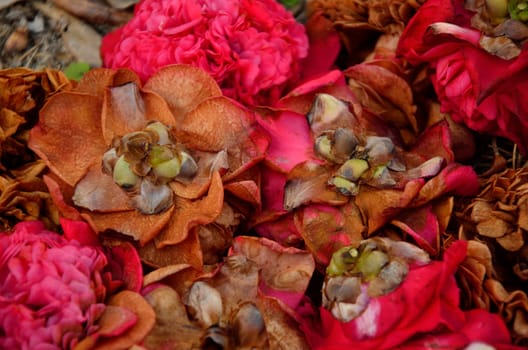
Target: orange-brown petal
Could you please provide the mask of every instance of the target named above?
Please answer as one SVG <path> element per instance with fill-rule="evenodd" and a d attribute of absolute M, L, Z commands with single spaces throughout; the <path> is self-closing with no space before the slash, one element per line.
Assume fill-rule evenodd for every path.
<path fill-rule="evenodd" d="M 356 203 L 361 210 L 366 222 L 368 229 L 367 235 L 370 235 L 384 225 L 398 214 L 401 210 L 406 208 L 412 200 L 416 197 L 423 185 L 423 181 L 415 180 L 407 183 L 403 191 L 391 189 L 378 189 L 367 186 L 363 186 L 355 199 Z"/>
<path fill-rule="evenodd" d="M 116 306 L 129 309 L 137 316 L 137 321 L 133 327 L 120 336 L 108 339 L 102 339 L 96 343 L 95 349 L 101 350 L 127 349 L 135 345 L 140 344 L 154 326 L 156 319 L 156 315 L 151 305 L 138 293 L 130 291 L 123 291 L 109 298 L 108 305 Z"/>
<path fill-rule="evenodd" d="M 222 211 L 224 196 L 222 181 L 219 173 L 215 172 L 212 177 L 211 183 L 207 195 L 200 199 L 195 200 L 191 200 L 180 197 L 175 197 L 174 212 L 165 228 L 156 238 L 156 247 L 161 248 L 165 246 L 179 243 L 186 239 L 191 229 L 196 226 L 208 224 L 214 221 Z"/>
<path fill-rule="evenodd" d="M 28 145 L 35 153 L 43 159 L 53 172 L 71 186 L 75 185 L 85 174 L 90 166 L 100 163 L 102 155 L 106 151 L 100 123 L 101 102 L 99 98 L 86 94 L 66 92 L 58 94 L 51 98 L 41 110 L 39 122 L 31 131 Z"/>
<path fill-rule="evenodd" d="M 217 152 L 222 150 L 226 150 L 232 146 L 245 141 L 248 136 L 248 123 L 245 121 L 250 119 L 248 116 L 249 111 L 237 105 L 227 98 L 222 96 L 218 96 L 204 101 L 186 115 L 177 132 L 178 139 L 190 148 L 204 151 Z"/>
<path fill-rule="evenodd" d="M 145 215 L 135 210 L 116 212 L 104 213 L 92 212 L 88 213 L 84 211 L 81 215 L 92 227 L 96 232 L 103 232 L 109 230 L 113 230 L 138 240 L 141 245 L 144 245 L 153 239 L 161 231 L 171 218 L 171 216 L 176 209 L 172 205 L 168 210 L 159 214 Z"/>
<path fill-rule="evenodd" d="M 187 264 L 197 269 L 201 269 L 203 266 L 203 256 L 198 235 L 196 230 L 191 230 L 186 238 L 182 241 L 176 244 L 168 245 L 158 248 L 153 241 L 150 242 L 143 246 L 138 248 L 138 250 L 141 260 L 147 265 L 160 268 L 177 264 Z"/>
<path fill-rule="evenodd" d="M 240 181 L 230 183 L 224 185 L 224 189 L 238 198 L 249 203 L 257 208 L 261 208 L 261 200 L 260 189 L 258 185 L 254 181 L 250 180 Z"/>
<path fill-rule="evenodd" d="M 116 70 L 104 68 L 93 68 L 85 74 L 83 76 L 76 86 L 75 91 L 84 92 L 96 96 L 102 97 L 107 87 L 123 85 L 127 83 L 134 82 L 139 85 L 141 84 L 140 80 L 136 73 L 126 68 Z"/>
<path fill-rule="evenodd" d="M 58 209 L 61 215 L 66 218 L 72 220 L 81 220 L 81 216 L 79 211 L 75 208 L 71 202 L 71 200 L 73 193 L 73 188 L 64 183 L 60 184 L 61 180 L 48 175 L 44 175 L 43 180 L 48 188 L 51 197 L 55 205 Z"/>
<path fill-rule="evenodd" d="M 178 121 L 181 121 L 184 116 L 202 102 L 211 97 L 223 95 L 221 90 L 215 80 L 204 71 L 202 69 L 188 65 L 172 65 L 161 68 L 145 84 L 144 89 L 153 91 L 159 95 L 165 100 Z"/>

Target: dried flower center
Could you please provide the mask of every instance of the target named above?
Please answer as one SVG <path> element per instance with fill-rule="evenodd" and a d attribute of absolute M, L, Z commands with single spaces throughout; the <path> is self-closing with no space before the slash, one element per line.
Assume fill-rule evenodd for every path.
<path fill-rule="evenodd" d="M 323 305 L 330 310 L 335 317 L 343 321 L 349 321 L 360 315 L 368 305 L 370 298 L 387 294 L 397 288 L 403 281 L 408 272 L 410 263 L 422 265 L 429 263 L 429 256 L 421 249 L 407 242 L 393 241 L 386 238 L 377 237 L 362 241 L 358 247 L 347 246 L 340 249 L 334 253 L 326 271 L 327 275 L 323 287 Z"/>
<path fill-rule="evenodd" d="M 168 209 L 172 204 L 172 192 L 167 183 L 173 180 L 191 179 L 197 173 L 197 165 L 195 161 L 182 145 L 176 143 L 172 138 L 168 127 L 157 121 L 149 123 L 143 130 L 129 133 L 121 137 L 116 137 L 112 142 L 112 146 L 103 156 L 103 170 L 112 176 L 116 184 L 126 190 L 133 198 L 133 203 L 138 210 L 145 214 L 156 214 Z"/>
<path fill-rule="evenodd" d="M 465 3 L 466 8 L 476 13 L 471 20 L 471 25 L 483 33 L 480 40 L 480 44 L 483 49 L 492 54 L 508 60 L 516 57 L 521 53 L 521 48 L 528 38 L 528 1 L 524 0 L 472 0 Z"/>

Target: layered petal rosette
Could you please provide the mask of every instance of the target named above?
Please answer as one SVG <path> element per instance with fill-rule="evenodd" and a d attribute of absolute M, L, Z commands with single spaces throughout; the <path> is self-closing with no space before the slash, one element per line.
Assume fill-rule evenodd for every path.
<path fill-rule="evenodd" d="M 213 76 L 226 95 L 248 104 L 268 104 L 278 99 L 289 81 L 297 79 L 300 73 L 300 61 L 307 55 L 308 41 L 304 28 L 281 4 L 274 0 L 229 0 L 225 1 L 197 0 L 188 1 L 174 0 L 167 1 L 153 0 L 143 0 L 136 7 L 133 19 L 124 26 L 109 34 L 103 39 L 101 51 L 105 67 L 115 68 L 127 67 L 137 72 L 142 80 L 146 80 L 162 67 L 169 64 L 189 64 L 202 68 Z"/>
<path fill-rule="evenodd" d="M 509 14 L 507 1 L 487 1 L 474 3 L 479 9 L 466 9 L 463 1 L 453 0 L 433 0 L 423 5 L 409 23 L 404 32 L 399 43 L 398 53 L 413 64 L 428 63 L 432 70 L 432 81 L 441 104 L 442 111 L 451 114 L 455 121 L 464 123 L 470 128 L 481 133 L 505 137 L 516 143 L 524 154 L 527 149 L 528 123 L 525 113 L 528 107 L 528 100 L 524 95 L 527 90 L 527 80 L 524 75 L 528 66 L 528 53 L 523 44 L 527 36 L 528 28 L 521 18 L 514 14 L 522 9 L 522 2 L 519 8 L 511 1 L 512 7 Z"/>
<path fill-rule="evenodd" d="M 136 252 L 125 244 L 104 247 L 98 243 L 97 238 L 85 222 L 62 220 L 65 236 L 46 230 L 42 222 L 30 221 L 17 224 L 12 232 L 0 233 L 0 346 L 5 349 L 68 349 L 77 348 L 82 349 L 98 346 L 113 349 L 128 347 L 140 342 L 154 324 L 154 312 L 147 302 L 137 293 L 142 282 L 142 269 Z M 126 260 L 127 272 L 120 263 Z"/>
<path fill-rule="evenodd" d="M 308 251 L 291 248 L 286 248 L 268 239 L 244 236 L 239 236 L 234 241 L 228 256 L 211 273 L 197 271 L 188 266 L 177 265 L 156 270 L 146 276 L 147 285 L 144 291 L 145 297 L 156 310 L 157 320 L 155 327 L 145 340 L 146 346 L 153 349 L 162 348 L 194 349 L 201 348 L 236 349 L 309 349 L 294 309 L 302 303 L 315 267 L 314 259 Z"/>
<path fill-rule="evenodd" d="M 426 349 L 431 348 L 470 349 L 472 345 L 479 348 L 516 349 L 511 344 L 507 329 L 500 317 L 483 310 L 462 311 L 459 306 L 459 293 L 456 283 L 454 273 L 466 254 L 466 241 L 457 241 L 445 251 L 442 261 L 429 261 L 427 253 L 409 243 L 380 238 L 364 240 L 358 245 L 343 248 L 335 253 L 328 268 L 323 290 L 323 306 L 302 324 L 312 349 L 341 349 L 348 348 L 371 349 Z"/>
<path fill-rule="evenodd" d="M 263 194 L 264 210 L 254 220 L 258 233 L 286 244 L 304 244 L 315 255 L 317 262 L 326 266 L 332 253 L 341 247 L 378 233 L 383 228 L 390 227 L 432 254 L 438 254 L 440 250 L 440 237 L 446 229 L 453 206 L 453 195 L 472 195 L 478 191 L 477 176 L 471 167 L 456 164 L 451 147 L 450 130 L 446 121 L 438 122 L 417 135 L 410 145 L 403 145 L 400 130 L 388 123 L 396 118 L 375 114 L 356 99 L 349 87 L 343 84 L 344 76 L 339 72 L 334 71 L 319 79 L 311 81 L 299 87 L 280 101 L 284 109 L 258 119 L 271 136 L 271 142 L 266 161 L 268 168 L 264 170 Z M 355 67 L 358 74 L 372 74 L 377 70 Z M 365 78 L 365 90 L 372 90 L 367 84 L 369 80 Z M 377 83 L 383 86 L 388 80 Z"/>
<path fill-rule="evenodd" d="M 74 219 L 84 219 L 99 233 L 119 234 L 137 242 L 143 261 L 152 265 L 159 266 L 169 263 L 184 262 L 200 268 L 204 262 L 213 263 L 227 250 L 235 230 L 260 203 L 259 176 L 253 167 L 263 156 L 268 141 L 253 127 L 253 114 L 224 96 L 215 81 L 201 69 L 184 65 L 176 65 L 162 69 L 142 86 L 137 75 L 129 70 L 96 69 L 86 74 L 74 91 L 55 95 L 41 110 L 39 123 L 31 132 L 29 147 L 43 159 L 51 170 L 46 182 L 63 216 Z"/>

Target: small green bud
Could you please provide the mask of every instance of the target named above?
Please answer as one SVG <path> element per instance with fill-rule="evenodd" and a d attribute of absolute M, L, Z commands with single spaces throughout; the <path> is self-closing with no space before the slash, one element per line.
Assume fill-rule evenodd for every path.
<path fill-rule="evenodd" d="M 150 164 L 154 167 L 160 164 L 168 161 L 174 158 L 175 158 L 175 154 L 169 147 L 157 145 L 153 145 L 151 149 L 149 156 L 149 160 Z"/>
<path fill-rule="evenodd" d="M 349 246 L 341 248 L 333 253 L 331 260 L 326 270 L 327 274 L 331 276 L 339 276 L 345 274 L 354 263 L 358 255 L 358 250 Z"/>
<path fill-rule="evenodd" d="M 369 169 L 369 165 L 367 161 L 362 159 L 349 159 L 337 170 L 337 175 L 351 181 L 355 182 Z"/>
<path fill-rule="evenodd" d="M 153 131 L 157 134 L 158 138 L 157 144 L 162 145 L 171 144 L 171 142 L 168 128 L 162 123 L 158 121 L 156 121 L 149 124 L 145 127 L 145 130 Z"/>
<path fill-rule="evenodd" d="M 126 188 L 134 187 L 137 183 L 139 178 L 133 171 L 130 166 L 130 165 L 125 159 L 124 154 L 118 158 L 115 164 L 113 171 L 113 178 L 116 183 L 120 186 Z"/>
<path fill-rule="evenodd" d="M 158 177 L 168 179 L 172 179 L 179 175 L 181 167 L 180 160 L 176 157 L 164 162 L 156 164 L 153 168 L 154 174 Z"/>
<path fill-rule="evenodd" d="M 343 194 L 344 195 L 352 196 L 353 195 L 357 195 L 359 190 L 359 187 L 353 182 L 343 177 L 339 176 L 334 176 L 329 180 L 329 184 L 335 186 L 337 190 Z"/>
<path fill-rule="evenodd" d="M 326 135 L 320 135 L 315 141 L 315 150 L 318 155 L 327 160 L 331 161 L 335 160 L 332 154 L 332 143 L 328 136 Z"/>
<path fill-rule="evenodd" d="M 377 250 L 372 251 L 364 252 L 359 256 L 354 271 L 361 272 L 364 280 L 367 281 L 371 280 L 377 277 L 381 270 L 385 266 L 389 263 L 389 259 L 388 255 L 381 251 Z"/>

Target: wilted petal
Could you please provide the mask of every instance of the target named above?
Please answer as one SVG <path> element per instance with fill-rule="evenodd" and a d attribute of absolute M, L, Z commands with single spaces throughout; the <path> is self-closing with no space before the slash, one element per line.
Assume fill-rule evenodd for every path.
<path fill-rule="evenodd" d="M 140 85 L 141 83 L 139 77 L 132 70 L 126 69 L 119 69 L 115 70 L 104 68 L 94 68 L 85 73 L 75 88 L 74 90 L 96 96 L 102 97 L 109 86 L 120 86 L 131 82 Z"/>
<path fill-rule="evenodd" d="M 134 83 L 127 84 L 108 88 L 105 92 L 101 120 L 101 124 L 103 127 L 103 135 L 107 145 L 110 145 L 114 137 L 120 137 L 129 133 L 143 129 L 149 120 L 155 120 L 160 122 L 169 127 L 175 126 L 176 122 L 175 118 L 169 109 L 166 102 L 159 96 L 153 93 L 139 90 L 139 86 Z"/>
<path fill-rule="evenodd" d="M 72 187 L 76 184 L 92 165 L 100 164 L 103 155 L 106 151 L 106 146 L 102 136 L 102 132 L 100 120 L 101 99 L 90 95 L 75 93 L 64 93 L 55 95 L 41 110 L 39 124 L 31 130 L 28 146 L 45 161 L 48 166 L 62 179 Z M 75 118 L 75 123 L 72 123 L 72 118 Z M 91 146 L 86 147 L 87 143 Z"/>
<path fill-rule="evenodd" d="M 126 308 L 132 311 L 137 318 L 137 322 L 129 329 L 124 333 L 110 339 L 101 339 L 97 344 L 98 347 L 109 349 L 127 348 L 139 343 L 144 339 L 154 326 L 156 321 L 156 315 L 152 307 L 140 294 L 130 291 L 123 291 L 111 297 L 108 302 L 111 305 L 118 307 Z"/>
<path fill-rule="evenodd" d="M 89 222 L 94 229 L 99 232 L 104 232 L 108 230 L 113 230 L 122 234 L 129 236 L 138 241 L 143 245 L 147 243 L 155 237 L 163 229 L 170 219 L 174 210 L 174 205 L 166 211 L 159 214 L 147 215 L 142 214 L 134 210 L 118 212 L 99 213 L 95 212 L 81 214 L 82 217 Z"/>
<path fill-rule="evenodd" d="M 218 172 L 214 172 L 212 179 L 207 195 L 200 199 L 194 200 L 189 200 L 184 198 L 176 197 L 174 205 L 175 208 L 166 227 L 162 230 L 156 238 L 156 246 L 159 248 L 169 245 L 178 243 L 182 241 L 188 236 L 190 229 L 198 225 L 203 225 L 211 223 L 220 215 L 223 205 L 224 194 L 222 181 Z"/>
<path fill-rule="evenodd" d="M 350 198 L 342 194 L 328 186 L 329 174 L 332 174 L 331 166 L 312 162 L 306 162 L 297 166 L 289 173 L 287 182 L 284 191 L 284 209 L 291 210 L 296 208 L 304 204 L 313 203 L 325 203 L 333 205 L 345 204 Z"/>
<path fill-rule="evenodd" d="M 246 256 L 257 264 L 261 270 L 261 276 L 262 280 L 260 286 L 262 292 L 266 295 L 275 297 L 294 309 L 300 301 L 306 290 L 315 268 L 314 260 L 309 252 L 293 248 L 288 248 L 281 246 L 275 242 L 264 238 L 257 238 L 253 237 L 239 236 L 234 241 L 230 253 L 235 255 L 242 254 Z"/>
<path fill-rule="evenodd" d="M 181 122 L 184 115 L 192 110 L 205 100 L 212 97 L 221 96 L 221 91 L 215 80 L 203 70 L 189 65 L 172 65 L 162 68 L 147 81 L 144 87 L 145 90 L 150 90 L 161 96 L 167 103 L 170 109 L 176 118 L 177 121 Z"/>
<path fill-rule="evenodd" d="M 203 265 L 203 255 L 198 234 L 196 229 L 191 229 L 186 238 L 178 243 L 167 245 L 163 247 L 156 247 L 155 241 L 151 241 L 143 246 L 137 248 L 142 261 L 146 264 L 157 268 L 177 264 L 188 264 L 197 269 L 202 269 Z"/>
<path fill-rule="evenodd" d="M 128 195 L 121 187 L 117 185 L 112 177 L 102 172 L 101 165 L 95 165 L 89 169 L 85 176 L 80 180 L 75 189 L 72 199 L 76 205 L 94 211 L 98 211 L 102 212 L 131 210 L 130 199 Z"/>

